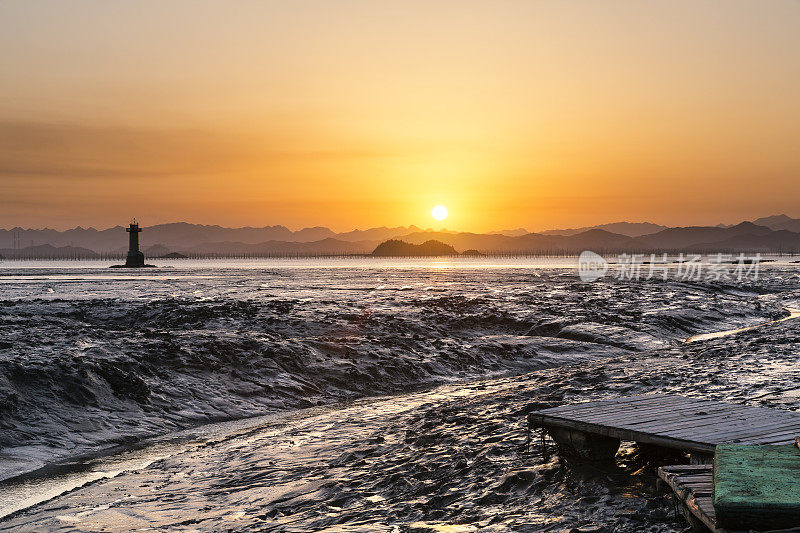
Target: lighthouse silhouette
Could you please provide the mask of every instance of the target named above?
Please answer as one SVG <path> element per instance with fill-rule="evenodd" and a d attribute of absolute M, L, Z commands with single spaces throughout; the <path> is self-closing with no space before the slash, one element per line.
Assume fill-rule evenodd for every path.
<path fill-rule="evenodd" d="M 127 255 L 125 267 L 133 268 L 145 267 L 144 258 L 144 254 L 139 249 L 139 242 L 138 235 L 142 230 L 134 218 L 132 222 L 126 230 L 129 234 L 129 250 Z"/>

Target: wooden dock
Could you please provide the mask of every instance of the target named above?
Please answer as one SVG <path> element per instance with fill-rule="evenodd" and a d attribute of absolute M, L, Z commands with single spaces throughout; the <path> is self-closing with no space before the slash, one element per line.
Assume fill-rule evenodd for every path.
<path fill-rule="evenodd" d="M 658 469 L 658 475 L 672 490 L 680 502 L 687 520 L 696 529 L 703 529 L 696 527 L 702 524 L 713 533 L 753 533 L 757 530 L 749 529 L 730 529 L 719 526 L 713 502 L 713 465 L 679 465 L 663 466 Z M 800 532 L 800 527 L 794 527 L 786 529 L 778 529 L 769 526 L 759 530 L 771 533 L 796 533 Z"/>
<path fill-rule="evenodd" d="M 713 474 L 712 465 L 673 465 L 658 468 L 658 475 L 674 492 L 676 496 L 681 502 L 687 519 L 691 525 L 703 524 L 714 533 L 733 533 L 717 527 L 715 510 L 712 502 L 713 488 Z"/>
<path fill-rule="evenodd" d="M 545 428 L 562 450 L 583 458 L 613 457 L 620 440 L 633 441 L 643 444 L 686 451 L 710 458 L 717 444 L 790 444 L 800 432 L 800 413 L 777 409 L 754 407 L 674 395 L 656 394 L 646 394 L 567 405 L 533 412 L 528 415 L 529 426 Z"/>

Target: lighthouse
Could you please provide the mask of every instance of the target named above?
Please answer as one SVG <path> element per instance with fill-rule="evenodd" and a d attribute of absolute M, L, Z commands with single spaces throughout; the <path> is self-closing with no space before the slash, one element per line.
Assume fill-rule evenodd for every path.
<path fill-rule="evenodd" d="M 139 243 L 138 234 L 142 231 L 135 219 L 133 221 L 126 230 L 129 234 L 129 250 L 127 254 L 126 262 L 125 266 L 131 268 L 144 267 L 144 255 L 139 249 Z"/>
<path fill-rule="evenodd" d="M 144 255 L 139 249 L 139 239 L 138 235 L 142 230 L 134 218 L 132 222 L 126 230 L 129 234 L 129 248 L 126 259 L 126 263 L 123 265 L 111 265 L 110 268 L 151 268 L 155 265 L 144 264 Z"/>

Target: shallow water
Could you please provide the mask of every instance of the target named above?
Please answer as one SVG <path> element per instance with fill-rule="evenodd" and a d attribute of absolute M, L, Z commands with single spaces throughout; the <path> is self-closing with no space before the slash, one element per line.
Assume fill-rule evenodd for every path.
<path fill-rule="evenodd" d="M 685 340 L 687 342 L 693 342 L 709 340 L 737 334 L 767 325 L 772 323 L 795 319 L 800 317 L 800 309 L 789 308 L 785 308 L 789 315 L 776 320 L 769 321 L 764 323 L 746 327 L 701 334 L 692 336 Z"/>
<path fill-rule="evenodd" d="M 664 391 L 797 409 L 797 321 L 773 322 L 731 336 L 684 343 L 692 335 L 747 327 L 783 318 L 800 299 L 797 266 L 787 262 L 765 265 L 759 281 L 737 284 L 602 280 L 583 284 L 567 262 L 499 261 L 411 262 L 404 265 L 336 260 L 227 263 L 180 262 L 170 271 L 112 275 L 95 264 L 2 266 L 3 300 L 0 304 L 0 468 L 7 476 L 118 444 L 128 451 L 48 469 L 0 487 L 7 513 L 90 481 L 96 481 L 1 522 L 5 528 L 101 530 L 148 524 L 162 528 L 296 531 L 307 530 L 493 530 L 680 531 L 667 500 L 655 491 L 652 465 L 627 446 L 615 466 L 597 469 L 565 464 L 526 444 L 525 412 L 544 406 L 647 391 Z M 240 420 L 202 427 L 217 420 Z"/>

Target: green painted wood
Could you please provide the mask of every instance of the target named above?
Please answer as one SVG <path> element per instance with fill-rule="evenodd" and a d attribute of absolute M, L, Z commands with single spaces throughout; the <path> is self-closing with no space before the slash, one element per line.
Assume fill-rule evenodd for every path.
<path fill-rule="evenodd" d="M 770 529 L 800 527 L 800 449 L 793 445 L 774 445 L 756 446 L 723 444 L 716 447 L 713 477 L 714 481 L 713 500 L 718 525 L 728 528 Z"/>

